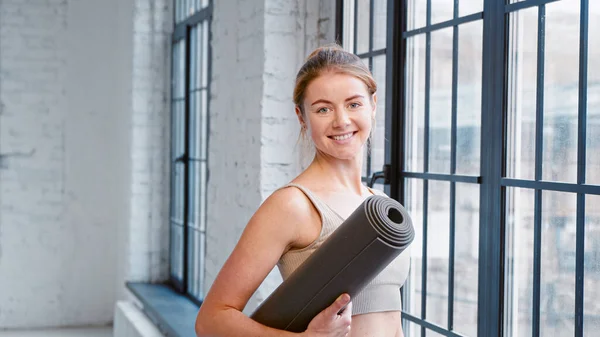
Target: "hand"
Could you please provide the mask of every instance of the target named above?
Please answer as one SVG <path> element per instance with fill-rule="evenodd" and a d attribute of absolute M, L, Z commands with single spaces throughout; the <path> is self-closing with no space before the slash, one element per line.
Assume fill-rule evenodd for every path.
<path fill-rule="evenodd" d="M 345 337 L 349 335 L 351 325 L 352 303 L 351 303 L 349 294 L 342 294 L 334 303 L 322 311 L 311 320 L 304 335 L 308 337 Z"/>

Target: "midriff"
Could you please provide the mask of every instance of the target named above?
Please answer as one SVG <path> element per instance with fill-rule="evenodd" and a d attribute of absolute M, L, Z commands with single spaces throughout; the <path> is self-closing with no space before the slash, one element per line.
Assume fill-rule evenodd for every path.
<path fill-rule="evenodd" d="M 351 332 L 349 337 L 404 337 L 401 328 L 401 313 L 398 311 L 391 311 L 389 312 L 380 312 L 355 315 L 352 317 Z"/>

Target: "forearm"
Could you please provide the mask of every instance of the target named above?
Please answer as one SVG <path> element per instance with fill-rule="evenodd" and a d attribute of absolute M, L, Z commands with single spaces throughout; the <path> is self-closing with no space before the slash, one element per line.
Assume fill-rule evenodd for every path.
<path fill-rule="evenodd" d="M 295 333 L 274 329 L 261 324 L 253 320 L 241 312 L 233 308 L 216 310 L 212 313 L 201 314 L 198 319 L 196 326 L 196 333 L 198 337 L 219 337 L 223 336 L 240 337 L 251 337 L 255 336 L 268 337 L 305 337 L 300 333 Z"/>

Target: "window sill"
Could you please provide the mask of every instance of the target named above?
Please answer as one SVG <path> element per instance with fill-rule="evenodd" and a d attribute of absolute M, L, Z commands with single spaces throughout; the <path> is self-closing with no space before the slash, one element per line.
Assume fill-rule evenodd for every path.
<path fill-rule="evenodd" d="M 194 325 L 199 306 L 183 295 L 178 293 L 167 285 L 131 282 L 127 282 L 126 286 L 138 299 L 142 303 L 144 312 L 163 334 L 167 337 L 196 337 Z"/>

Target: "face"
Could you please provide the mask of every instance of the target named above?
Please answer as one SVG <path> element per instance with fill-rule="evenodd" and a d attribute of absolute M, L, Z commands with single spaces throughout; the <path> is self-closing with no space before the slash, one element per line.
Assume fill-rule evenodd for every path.
<path fill-rule="evenodd" d="M 306 123 L 309 133 L 318 151 L 335 158 L 342 159 L 353 159 L 362 153 L 362 148 L 370 134 L 373 120 L 376 112 L 376 96 L 369 94 L 366 84 L 359 79 L 351 75 L 335 73 L 325 73 L 310 82 L 306 89 L 304 97 L 304 115 L 296 107 L 296 112 L 301 123 Z"/>

